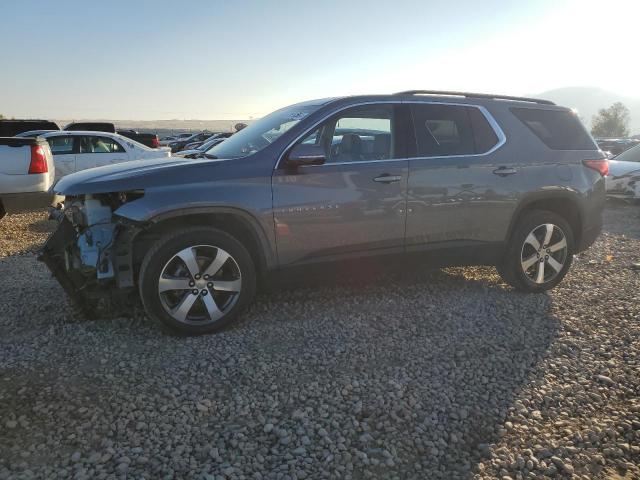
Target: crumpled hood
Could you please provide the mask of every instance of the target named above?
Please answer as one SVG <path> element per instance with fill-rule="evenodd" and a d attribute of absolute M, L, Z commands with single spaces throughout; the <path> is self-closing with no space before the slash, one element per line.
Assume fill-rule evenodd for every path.
<path fill-rule="evenodd" d="M 55 193 L 61 195 L 76 195 L 115 192 L 142 189 L 166 185 L 181 181 L 187 177 L 195 179 L 199 178 L 199 172 L 205 169 L 209 170 L 212 164 L 221 161 L 208 159 L 198 160 L 171 157 L 137 160 L 83 170 L 63 177 L 53 188 Z"/>

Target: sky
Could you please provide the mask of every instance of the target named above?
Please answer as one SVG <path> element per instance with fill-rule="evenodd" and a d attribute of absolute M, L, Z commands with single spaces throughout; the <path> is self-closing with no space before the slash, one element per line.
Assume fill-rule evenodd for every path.
<path fill-rule="evenodd" d="M 632 97 L 640 97 L 638 31 L 640 0 L 323 0 L 209 0 L 155 1 L 135 0 L 19 0 L 0 1 L 0 31 L 3 37 L 0 59 L 0 114 L 22 118 L 154 120 L 163 119 L 254 119 L 283 106 L 308 99 L 367 93 L 388 93 L 409 89 L 437 89 L 527 95 L 567 86 L 594 86 Z"/>

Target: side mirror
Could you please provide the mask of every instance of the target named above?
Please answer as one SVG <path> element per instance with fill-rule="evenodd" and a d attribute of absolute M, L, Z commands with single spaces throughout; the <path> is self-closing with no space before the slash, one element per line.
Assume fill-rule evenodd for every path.
<path fill-rule="evenodd" d="M 313 165 L 321 165 L 325 163 L 326 157 L 323 146 L 318 145 L 302 144 L 298 144 L 290 151 L 286 159 L 286 165 L 290 167 L 295 167 Z"/>

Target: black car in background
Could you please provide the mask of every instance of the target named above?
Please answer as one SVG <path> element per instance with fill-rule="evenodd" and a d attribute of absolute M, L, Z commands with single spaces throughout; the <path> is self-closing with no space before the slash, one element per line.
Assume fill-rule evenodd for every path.
<path fill-rule="evenodd" d="M 59 126 L 55 123 L 47 120 L 31 119 L 0 119 L 0 137 L 12 137 L 21 133 L 31 131 L 45 131 L 60 130 Z"/>
<path fill-rule="evenodd" d="M 136 141 L 151 148 L 160 148 L 159 138 L 157 134 L 149 133 L 142 133 L 135 130 L 129 129 L 119 130 L 116 132 L 121 135 Z"/>
<path fill-rule="evenodd" d="M 233 135 L 233 132 L 219 132 L 221 133 L 216 133 L 212 135 L 208 138 L 204 140 L 195 141 L 195 142 L 188 143 L 184 146 L 183 150 L 190 150 L 199 149 L 203 144 L 208 143 L 216 139 L 224 139 L 228 138 Z"/>
<path fill-rule="evenodd" d="M 66 131 L 96 131 L 101 132 L 116 133 L 116 128 L 114 124 L 109 122 L 74 122 L 65 126 L 64 129 Z"/>
<path fill-rule="evenodd" d="M 160 147 L 158 135 L 151 133 L 141 133 L 132 129 L 116 130 L 116 126 L 112 123 L 108 122 L 75 122 L 66 126 L 63 130 L 72 131 L 94 131 L 115 133 L 131 139 L 151 148 L 156 148 Z"/>
<path fill-rule="evenodd" d="M 169 143 L 168 145 L 171 149 L 172 152 L 177 152 L 185 148 L 186 145 L 196 142 L 204 142 L 217 132 L 203 131 L 192 135 L 183 139 L 174 141 Z"/>

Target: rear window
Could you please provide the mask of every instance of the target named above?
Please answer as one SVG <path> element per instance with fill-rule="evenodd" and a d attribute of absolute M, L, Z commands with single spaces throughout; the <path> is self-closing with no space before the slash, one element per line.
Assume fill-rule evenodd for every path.
<path fill-rule="evenodd" d="M 512 113 L 520 120 L 542 141 L 550 148 L 556 150 L 597 150 L 598 148 L 595 143 L 586 131 L 575 114 L 570 111 L 548 110 L 528 108 L 511 108 Z"/>

